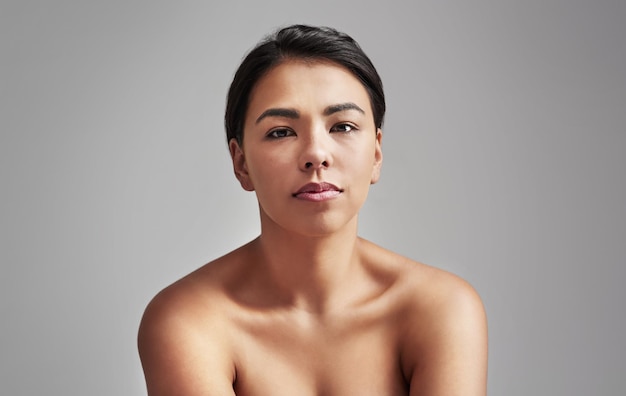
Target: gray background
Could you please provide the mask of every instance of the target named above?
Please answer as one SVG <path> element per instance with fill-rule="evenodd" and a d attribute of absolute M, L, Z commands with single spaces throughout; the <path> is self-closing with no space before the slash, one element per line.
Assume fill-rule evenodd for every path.
<path fill-rule="evenodd" d="M 143 308 L 158 290 L 199 266 L 255 237 L 259 229 L 254 196 L 241 190 L 232 175 L 222 124 L 226 88 L 242 56 L 266 33 L 281 25 L 297 22 L 334 26 L 355 36 L 377 66 L 385 84 L 389 108 L 385 126 L 383 175 L 362 212 L 361 235 L 400 253 L 459 274 L 469 280 L 481 293 L 489 316 L 490 336 L 489 390 L 491 395 L 616 395 L 626 393 L 624 291 L 626 251 L 626 1 L 480 1 L 380 2 L 271 1 L 221 4 L 196 1 L 0 1 L 0 167 L 1 189 L 0 226 L 0 395 L 137 395 L 146 394 L 134 339 Z"/>

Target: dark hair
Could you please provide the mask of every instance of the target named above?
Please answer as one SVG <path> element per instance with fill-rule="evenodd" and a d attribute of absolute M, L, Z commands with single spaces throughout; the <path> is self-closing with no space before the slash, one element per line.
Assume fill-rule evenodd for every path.
<path fill-rule="evenodd" d="M 385 110 L 385 102 L 382 82 L 373 64 L 354 39 L 349 36 L 334 29 L 326 27 L 317 27 L 302 25 L 293 25 L 281 29 L 265 38 L 253 49 L 246 56 L 236 72 L 228 93 L 225 115 L 225 125 L 228 143 L 233 138 L 237 140 L 240 145 L 243 141 L 243 128 L 248 107 L 250 94 L 258 81 L 274 67 L 288 59 L 319 60 L 332 62 L 344 67 L 360 80 L 367 91 L 370 99 L 375 124 L 378 129 L 382 126 Z"/>

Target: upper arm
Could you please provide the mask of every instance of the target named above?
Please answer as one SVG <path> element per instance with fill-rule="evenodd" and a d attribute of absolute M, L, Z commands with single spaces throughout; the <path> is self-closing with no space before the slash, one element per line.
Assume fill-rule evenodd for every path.
<path fill-rule="evenodd" d="M 174 296 L 163 294 L 158 296 L 150 303 L 145 312 L 140 327 L 138 337 L 138 346 L 149 395 L 154 396 L 187 395 L 185 396 L 202 395 L 217 396 L 234 394 L 232 385 L 234 377 L 234 366 L 224 342 L 225 333 L 219 320 L 213 320 L 188 301 Z"/>
<path fill-rule="evenodd" d="M 419 322 L 412 325 L 408 352 L 411 356 L 410 385 L 410 396 L 426 395 L 430 396 L 441 395 L 451 396 L 455 395 L 472 396 L 486 395 L 487 364 L 487 324 L 483 305 L 478 295 L 470 285 L 459 279 L 455 279 L 444 287 L 445 292 L 434 298 Z"/>

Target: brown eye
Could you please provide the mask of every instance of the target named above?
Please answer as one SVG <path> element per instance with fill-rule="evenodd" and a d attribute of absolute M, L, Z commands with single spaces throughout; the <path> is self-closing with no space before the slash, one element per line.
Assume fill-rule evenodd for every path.
<path fill-rule="evenodd" d="M 278 128 L 280 129 L 275 129 L 269 132 L 267 135 L 268 138 L 277 139 L 278 139 L 294 135 L 294 133 L 292 130 L 284 128 Z"/>
<path fill-rule="evenodd" d="M 331 128 L 330 132 L 341 132 L 346 133 L 356 131 L 357 129 L 354 125 L 347 123 L 341 123 L 335 125 Z"/>

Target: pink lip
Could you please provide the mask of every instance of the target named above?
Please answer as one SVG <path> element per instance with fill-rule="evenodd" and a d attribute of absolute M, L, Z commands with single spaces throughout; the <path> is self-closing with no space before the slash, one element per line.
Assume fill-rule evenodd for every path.
<path fill-rule="evenodd" d="M 296 198 L 309 201 L 319 202 L 334 198 L 343 192 L 340 188 L 330 183 L 323 182 L 321 183 L 309 183 L 303 186 L 297 191 L 292 195 Z"/>

